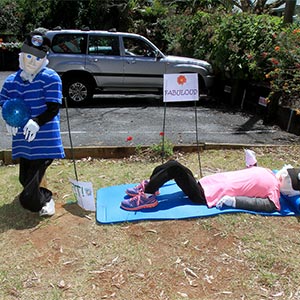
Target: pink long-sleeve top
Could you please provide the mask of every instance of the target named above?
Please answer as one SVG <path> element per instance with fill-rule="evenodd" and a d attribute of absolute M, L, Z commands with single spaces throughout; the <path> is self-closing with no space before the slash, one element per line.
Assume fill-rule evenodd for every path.
<path fill-rule="evenodd" d="M 224 195 L 235 196 L 243 196 L 265 198 L 269 198 L 275 205 L 278 210 L 280 210 L 280 184 L 274 173 L 269 169 L 258 167 L 252 167 L 242 170 L 219 173 L 203 177 L 199 181 L 204 191 L 208 207 L 213 207 Z"/>

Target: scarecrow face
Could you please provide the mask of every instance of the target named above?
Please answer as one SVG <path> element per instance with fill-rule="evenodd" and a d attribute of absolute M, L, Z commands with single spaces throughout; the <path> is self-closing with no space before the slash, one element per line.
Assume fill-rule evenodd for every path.
<path fill-rule="evenodd" d="M 28 53 L 23 53 L 23 69 L 26 73 L 31 74 L 35 74 L 42 66 L 46 58 L 41 58 L 37 57 L 32 54 Z"/>
<path fill-rule="evenodd" d="M 300 189 L 299 191 L 300 183 L 300 176 L 299 169 L 295 169 L 290 165 L 286 165 L 280 170 L 276 173 L 276 176 L 280 182 L 280 192 L 285 195 L 289 196 L 293 196 L 300 195 Z"/>

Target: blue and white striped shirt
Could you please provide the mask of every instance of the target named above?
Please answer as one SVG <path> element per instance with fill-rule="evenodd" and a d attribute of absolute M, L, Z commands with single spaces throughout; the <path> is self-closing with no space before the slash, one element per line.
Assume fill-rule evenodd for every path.
<path fill-rule="evenodd" d="M 46 103 L 49 102 L 61 103 L 62 95 L 62 85 L 61 80 L 57 73 L 53 70 L 48 68 L 43 68 L 37 75 L 31 83 L 28 81 L 24 81 L 20 76 L 21 70 L 8 76 L 4 83 L 0 96 L 0 105 L 2 106 L 6 100 L 18 98 L 23 99 L 31 109 L 31 118 L 37 117 L 47 109 Z M 30 142 L 24 139 L 23 128 L 19 128 L 18 133 L 13 137 L 12 144 L 12 158 L 15 159 L 21 157 L 32 160 L 37 159 L 48 159 L 63 158 L 65 156 L 60 133 L 60 116 L 59 112 L 52 120 L 41 126 L 34 140 Z"/>

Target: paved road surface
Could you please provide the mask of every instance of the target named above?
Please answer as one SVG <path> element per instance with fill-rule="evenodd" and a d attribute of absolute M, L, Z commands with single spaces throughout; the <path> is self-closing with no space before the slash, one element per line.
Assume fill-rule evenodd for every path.
<path fill-rule="evenodd" d="M 82 108 L 72 108 L 68 109 L 73 146 L 115 146 L 148 145 L 159 143 L 161 139 L 160 134 L 163 130 L 165 114 L 165 137 L 175 144 L 195 144 L 197 140 L 201 143 L 263 144 L 300 144 L 300 137 L 281 130 L 276 126 L 264 126 L 262 120 L 258 117 L 242 112 L 231 112 L 220 109 L 198 106 L 196 112 L 194 106 L 180 105 L 168 105 L 165 111 L 164 105 L 156 106 L 150 101 L 141 97 L 124 97 L 120 96 L 95 97 L 90 107 Z M 70 146 L 66 108 L 61 108 L 61 129 L 64 146 Z M 1 117 L 0 122 L 0 149 L 11 149 L 11 137 L 7 134 L 4 122 Z M 0 87 L 8 72 L 0 72 Z M 129 135 L 133 138 L 131 142 L 125 141 Z M 196 132 L 196 114 L 197 118 L 198 132 Z"/>

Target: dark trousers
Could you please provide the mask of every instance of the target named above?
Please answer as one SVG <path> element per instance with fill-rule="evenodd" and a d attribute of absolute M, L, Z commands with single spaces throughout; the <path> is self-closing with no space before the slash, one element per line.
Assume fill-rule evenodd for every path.
<path fill-rule="evenodd" d="M 44 205 L 51 200 L 52 196 L 52 192 L 46 188 L 40 186 L 42 179 L 45 174 L 46 170 L 51 164 L 53 161 L 53 159 L 45 159 L 29 160 L 24 158 L 20 158 L 19 173 L 19 180 L 23 187 L 23 190 L 19 196 L 19 200 L 21 204 L 24 208 L 29 210 L 33 212 L 39 212 Z"/>
<path fill-rule="evenodd" d="M 159 166 L 154 169 L 150 178 L 150 182 L 146 186 L 145 193 L 149 193 L 153 194 L 165 183 L 170 180 L 174 179 L 176 183 L 181 189 L 190 199 L 192 201 L 197 203 L 206 205 L 206 201 L 203 189 L 199 183 L 195 179 L 191 170 L 174 160 L 171 160 Z"/>

